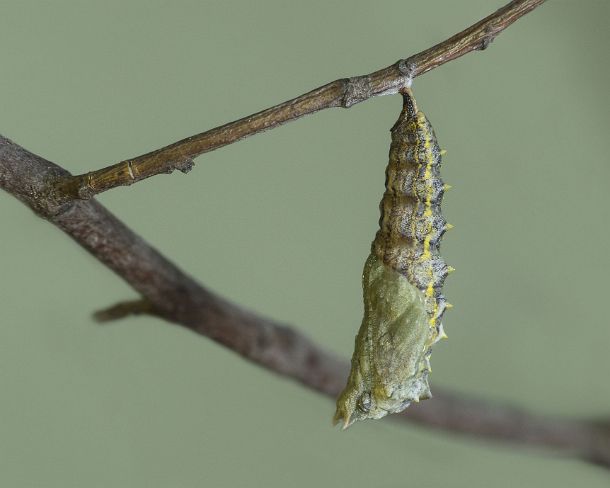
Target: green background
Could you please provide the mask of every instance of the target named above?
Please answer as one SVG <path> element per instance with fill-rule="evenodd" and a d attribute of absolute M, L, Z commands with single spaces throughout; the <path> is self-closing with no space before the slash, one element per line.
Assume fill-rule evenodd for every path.
<path fill-rule="evenodd" d="M 330 427 L 334 402 L 248 363 L 204 338 L 151 318 L 130 319 L 102 328 L 91 321 L 91 311 L 136 295 L 121 280 L 9 195 L 0 192 L 0 485 L 14 487 L 309 487 L 314 486 L 607 487 L 608 475 L 602 469 L 535 450 L 476 441 L 393 422 L 365 422 L 344 433 Z M 554 415 L 597 416 L 610 414 L 608 296 L 609 243 L 608 165 L 609 1 L 551 1 L 507 30 L 483 53 L 473 53 L 415 80 L 416 98 L 434 125 L 442 146 L 448 150 L 443 177 L 455 187 L 445 198 L 444 213 L 455 228 L 443 241 L 443 255 L 457 270 L 445 287 L 455 307 L 444 319 L 449 339 L 435 348 L 432 387 L 448 387 Z M 365 74 L 433 45 L 490 13 L 504 2 L 399 0 L 384 2 L 179 1 L 29 2 L 0 0 L 0 132 L 23 146 L 77 173 L 108 165 L 270 106 L 339 77 Z M 398 96 L 380 97 L 346 110 L 331 109 L 204 156 L 189 175 L 161 176 L 104 194 L 99 199 L 133 228 L 207 286 L 252 309 L 291 324 L 335 352 L 348 356 L 361 318 L 360 273 L 377 225 L 391 127 L 401 106 Z"/>

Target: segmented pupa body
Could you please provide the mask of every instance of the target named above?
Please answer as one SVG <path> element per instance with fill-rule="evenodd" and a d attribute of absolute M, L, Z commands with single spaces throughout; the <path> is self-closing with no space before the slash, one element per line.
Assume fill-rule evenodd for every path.
<path fill-rule="evenodd" d="M 433 129 L 424 113 L 419 111 L 411 91 L 407 88 L 403 92 L 403 108 L 398 120 L 391 130 L 392 140 L 386 174 L 386 190 L 380 204 L 380 228 L 375 237 L 363 274 L 364 318 L 357 336 L 350 375 L 346 387 L 338 398 L 335 422 L 343 420 L 344 429 L 357 420 L 382 417 L 390 413 L 400 412 L 411 403 L 431 396 L 428 381 L 432 345 L 445 335 L 442 326 L 442 316 L 449 306 L 441 292 L 445 278 L 452 270 L 439 255 L 440 239 L 450 226 L 441 215 L 440 204 L 447 187 L 439 176 L 442 154 Z"/>

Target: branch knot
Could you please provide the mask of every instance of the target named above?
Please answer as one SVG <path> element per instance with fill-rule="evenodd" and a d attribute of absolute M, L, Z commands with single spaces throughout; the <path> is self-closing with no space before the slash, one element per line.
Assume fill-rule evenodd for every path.
<path fill-rule="evenodd" d="M 398 70 L 400 74 L 406 78 L 405 83 L 405 87 L 410 87 L 411 84 L 416 72 L 416 63 L 409 58 L 399 60 L 396 64 Z"/>
<path fill-rule="evenodd" d="M 352 77 L 347 80 L 347 84 L 343 101 L 343 108 L 349 108 L 354 105 L 370 98 L 372 94 L 371 80 L 369 75 L 363 75 L 361 76 Z"/>

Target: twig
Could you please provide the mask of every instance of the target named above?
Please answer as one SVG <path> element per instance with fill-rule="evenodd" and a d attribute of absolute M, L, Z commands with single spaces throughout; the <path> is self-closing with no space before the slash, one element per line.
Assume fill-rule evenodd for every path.
<path fill-rule="evenodd" d="M 140 299 L 140 300 L 127 301 L 118 303 L 105 309 L 97 311 L 93 314 L 95 320 L 100 323 L 104 323 L 117 320 L 136 315 L 149 314 L 154 314 L 154 308 L 149 301 Z"/>
<path fill-rule="evenodd" d="M 474 50 L 484 50 L 505 29 L 518 19 L 543 3 L 546 0 L 514 0 L 484 19 L 441 43 L 419 53 L 370 74 L 336 80 L 298 97 L 241 119 L 187 138 L 146 154 L 85 174 L 63 178 L 57 182 L 56 192 L 59 199 L 86 199 L 115 187 L 129 185 L 154 175 L 172 172 L 176 169 L 187 173 L 194 165 L 193 159 L 202 154 L 236 142 L 247 137 L 279 126 L 285 123 L 327 108 L 336 107 L 348 108 L 372 97 L 396 93 L 412 79 Z"/>
<path fill-rule="evenodd" d="M 0 136 L 0 187 L 13 194 L 40 215 L 61 229 L 138 291 L 152 307 L 149 312 L 214 340 L 253 362 L 281 375 L 294 379 L 312 389 L 334 397 L 343 386 L 348 370 L 348 363 L 328 353 L 294 330 L 271 320 L 257 316 L 215 295 L 201 286 L 134 233 L 96 201 L 75 201 L 59 204 L 49 196 L 50 183 L 68 172 Z M 437 388 L 433 399 L 420 406 L 412 407 L 397 418 L 448 431 L 525 445 L 544 447 L 552 451 L 610 467 L 610 430 L 607 423 L 583 420 L 555 419 L 532 414 L 522 410 L 442 392 Z"/>

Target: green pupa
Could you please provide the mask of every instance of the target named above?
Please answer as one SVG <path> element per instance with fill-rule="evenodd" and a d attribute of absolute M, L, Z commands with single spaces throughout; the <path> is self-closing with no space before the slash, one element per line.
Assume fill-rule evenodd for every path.
<path fill-rule="evenodd" d="M 451 228 L 441 214 L 440 206 L 444 193 L 449 187 L 443 183 L 439 173 L 443 151 L 439 148 L 434 131 L 426 116 L 418 108 L 409 88 L 402 90 L 403 108 L 397 121 L 391 130 L 392 139 L 386 173 L 386 189 L 380 204 L 380 228 L 376 235 L 363 274 L 364 318 L 356 338 L 350 373 L 346 386 L 338 398 L 334 422 L 342 422 L 345 429 L 358 420 L 375 419 L 404 410 L 410 403 L 431 397 L 429 382 L 431 346 L 445 336 L 441 321 L 445 310 L 450 307 L 441 292 L 445 278 L 453 269 L 445 264 L 439 253 L 440 241 L 445 231 Z"/>

